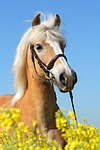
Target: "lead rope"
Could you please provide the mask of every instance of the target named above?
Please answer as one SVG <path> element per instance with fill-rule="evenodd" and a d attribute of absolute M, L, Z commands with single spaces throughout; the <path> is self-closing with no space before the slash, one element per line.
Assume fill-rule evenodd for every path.
<path fill-rule="evenodd" d="M 74 114 L 76 122 L 77 123 L 78 123 L 77 120 L 75 109 L 73 99 L 73 95 L 71 90 L 69 93 L 70 94 L 71 102 Z"/>

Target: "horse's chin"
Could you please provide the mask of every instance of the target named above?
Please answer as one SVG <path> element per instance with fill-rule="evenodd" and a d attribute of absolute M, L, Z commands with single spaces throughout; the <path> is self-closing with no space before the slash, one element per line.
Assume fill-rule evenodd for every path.
<path fill-rule="evenodd" d="M 74 87 L 72 87 L 69 89 L 66 88 L 62 89 L 58 88 L 61 93 L 66 93 L 71 91 L 71 89 L 72 91 Z"/>
<path fill-rule="evenodd" d="M 60 89 L 58 90 L 62 93 L 67 93 L 69 91 L 64 91 Z"/>

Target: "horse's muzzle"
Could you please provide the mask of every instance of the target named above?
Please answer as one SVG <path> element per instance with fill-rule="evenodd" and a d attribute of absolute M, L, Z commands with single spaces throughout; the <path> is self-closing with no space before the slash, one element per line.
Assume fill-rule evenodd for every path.
<path fill-rule="evenodd" d="M 61 86 L 59 87 L 58 85 L 58 87 L 61 93 L 62 91 L 63 93 L 71 91 L 74 87 L 74 86 L 77 82 L 77 75 L 75 71 L 73 69 L 71 72 L 71 75 L 66 75 L 68 74 L 64 72 L 59 75 L 59 82 Z"/>

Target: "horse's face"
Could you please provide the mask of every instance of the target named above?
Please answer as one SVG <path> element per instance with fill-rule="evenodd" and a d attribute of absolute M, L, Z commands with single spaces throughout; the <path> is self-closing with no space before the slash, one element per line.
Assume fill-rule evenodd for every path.
<path fill-rule="evenodd" d="M 73 89 L 74 86 L 77 81 L 77 76 L 74 70 L 70 67 L 68 63 L 65 59 L 66 58 L 61 57 L 59 58 L 58 58 L 54 64 L 53 68 L 50 70 L 54 77 L 54 82 L 53 82 L 58 88 L 61 92 L 67 92 Z M 48 41 L 42 42 L 44 41 L 39 41 L 34 44 L 34 48 L 37 54 L 42 61 L 47 65 L 49 64 L 49 63 L 52 59 L 53 58 L 58 54 L 63 54 L 65 45 L 66 44 L 61 41 Z M 41 79 L 46 80 L 45 72 L 42 70 L 38 64 L 37 60 L 35 59 L 34 61 L 35 65 L 35 69 L 38 74 L 41 78 Z"/>
<path fill-rule="evenodd" d="M 70 67 L 68 63 L 65 59 L 64 57 L 59 57 L 61 58 L 58 58 L 54 64 L 53 68 L 50 70 L 54 77 L 54 81 L 53 82 L 58 88 L 61 92 L 67 92 L 72 90 L 74 86 L 77 81 L 77 76 L 74 70 Z M 52 59 L 53 58 L 58 54 L 63 54 L 64 52 L 65 44 L 64 42 L 59 40 L 60 39 L 53 41 L 55 40 L 50 39 L 49 39 L 42 41 L 38 41 L 34 43 L 34 49 L 41 60 L 47 65 L 48 65 L 48 64 Z M 37 72 L 37 75 L 41 77 L 41 79 L 46 80 L 45 72 L 41 69 L 36 59 L 34 59 L 34 62 L 35 72 Z M 60 21 L 59 19 L 61 18 L 56 18 L 55 20 L 56 26 L 58 25 L 59 27 L 60 23 Z M 39 21 L 34 20 L 39 23 L 41 22 L 38 20 Z M 40 19 L 38 17 L 40 16 L 37 16 L 37 19 Z M 32 24 L 34 24 L 36 25 L 34 21 Z M 56 17 L 58 17 L 57 15 Z M 57 19 L 59 20 L 56 20 Z"/>

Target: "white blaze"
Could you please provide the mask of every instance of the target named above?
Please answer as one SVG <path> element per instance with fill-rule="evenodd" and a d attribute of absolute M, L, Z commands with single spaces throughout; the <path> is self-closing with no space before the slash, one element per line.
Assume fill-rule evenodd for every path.
<path fill-rule="evenodd" d="M 69 66 L 64 57 L 61 57 L 59 58 L 62 64 L 63 65 L 59 64 L 56 69 L 54 66 L 52 70 L 51 70 L 54 74 L 55 71 L 58 72 L 58 70 L 61 72 L 60 68 L 61 70 L 62 68 L 65 72 L 67 74 L 71 75 L 71 70 Z M 46 43 L 48 43 L 53 49 L 56 55 L 61 54 L 63 54 L 61 49 L 59 45 L 60 44 L 54 41 L 48 40 L 50 41 L 46 41 Z"/>

